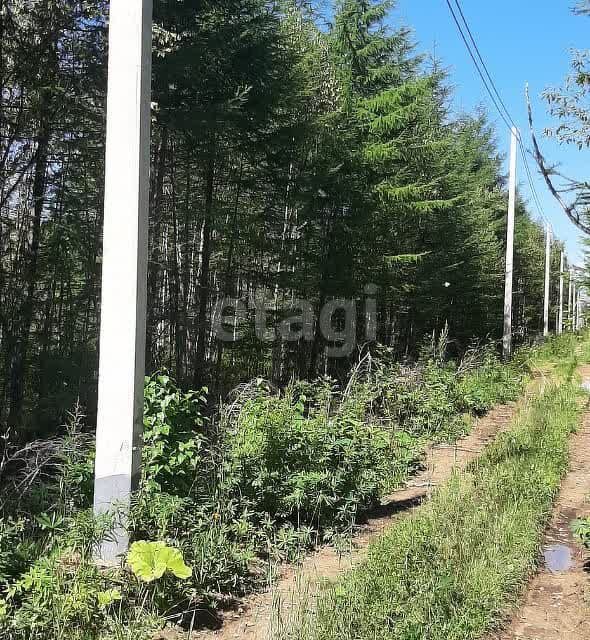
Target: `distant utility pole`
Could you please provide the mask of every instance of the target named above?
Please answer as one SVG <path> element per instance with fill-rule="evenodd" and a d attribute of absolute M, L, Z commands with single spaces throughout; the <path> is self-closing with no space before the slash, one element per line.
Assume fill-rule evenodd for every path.
<path fill-rule="evenodd" d="M 573 284 L 572 303 L 572 309 L 573 313 L 572 324 L 572 331 L 577 331 L 577 293 L 576 288 L 577 290 L 575 280 Z"/>
<path fill-rule="evenodd" d="M 96 550 L 97 560 L 110 564 L 116 563 L 128 547 L 126 520 L 131 494 L 137 484 L 140 472 L 143 399 L 147 280 L 151 99 L 152 0 L 110 0 L 104 223 L 100 349 L 94 500 L 95 513 L 115 512 L 121 514 L 112 536 Z"/>
<path fill-rule="evenodd" d="M 573 272 L 571 268 L 569 270 L 569 280 L 568 303 L 568 326 L 570 331 L 573 330 L 573 317 L 572 313 L 573 309 L 572 307 L 573 301 Z"/>
<path fill-rule="evenodd" d="M 564 285 L 564 252 L 561 250 L 560 265 L 559 295 L 559 307 L 558 316 L 557 331 L 560 336 L 563 332 L 563 307 Z"/>
<path fill-rule="evenodd" d="M 510 357 L 512 350 L 512 309 L 513 275 L 514 234 L 515 218 L 516 190 L 516 171 L 517 149 L 519 133 L 515 126 L 513 127 L 511 133 L 510 165 L 509 184 L 509 200 L 507 220 L 507 236 L 506 249 L 505 272 L 504 315 L 503 346 L 503 356 L 506 360 Z"/>
<path fill-rule="evenodd" d="M 550 268 L 551 246 L 551 237 L 549 224 L 546 224 L 545 262 L 545 280 L 544 303 L 544 336 L 549 336 L 549 310 L 550 288 Z"/>

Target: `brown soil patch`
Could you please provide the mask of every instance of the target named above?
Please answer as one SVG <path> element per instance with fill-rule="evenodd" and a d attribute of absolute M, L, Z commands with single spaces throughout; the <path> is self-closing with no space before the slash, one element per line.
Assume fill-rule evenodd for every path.
<path fill-rule="evenodd" d="M 581 428 L 572 438 L 570 448 L 570 469 L 562 484 L 550 524 L 545 535 L 544 549 L 557 547 L 570 558 L 570 566 L 560 570 L 543 566 L 532 579 L 520 607 L 514 614 L 506 630 L 493 637 L 497 640 L 590 640 L 590 604 L 587 600 L 587 590 L 589 583 L 589 576 L 585 567 L 586 555 L 580 546 L 573 540 L 569 526 L 573 519 L 587 515 L 589 511 L 588 497 L 590 493 L 590 408 L 585 414 Z M 585 382 L 590 381 L 590 366 L 583 366 L 578 370 Z"/>
<path fill-rule="evenodd" d="M 276 610 L 280 609 L 281 617 L 288 617 L 290 610 L 296 609 L 299 601 L 321 582 L 332 580 L 350 568 L 362 558 L 369 543 L 404 514 L 421 503 L 438 486 L 448 480 L 454 471 L 462 469 L 479 455 L 498 433 L 509 426 L 516 411 L 517 403 L 496 407 L 485 416 L 477 420 L 470 434 L 453 445 L 435 445 L 427 450 L 423 471 L 413 477 L 406 487 L 385 498 L 380 506 L 361 528 L 358 536 L 354 540 L 354 549 L 344 555 L 329 547 L 321 548 L 308 556 L 299 567 L 286 566 L 280 571 L 278 580 L 266 592 L 256 594 L 244 600 L 238 610 L 224 613 L 221 629 L 200 631 L 192 635 L 193 640 L 268 640 L 271 635 L 271 621 Z M 532 387 L 539 384 L 538 379 L 529 388 L 529 394 Z"/>

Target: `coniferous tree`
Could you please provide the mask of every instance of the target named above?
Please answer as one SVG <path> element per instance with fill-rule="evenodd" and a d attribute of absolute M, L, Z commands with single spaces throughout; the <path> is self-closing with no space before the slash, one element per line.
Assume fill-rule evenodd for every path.
<path fill-rule="evenodd" d="M 288 341 L 270 331 L 257 335 L 254 301 L 264 301 L 269 327 L 290 319 L 297 300 L 307 300 L 317 319 L 324 304 L 338 298 L 356 302 L 357 345 L 365 341 L 364 303 L 370 283 L 377 288 L 378 340 L 403 357 L 415 357 L 425 336 L 447 325 L 458 354 L 473 340 L 500 335 L 506 202 L 505 179 L 486 117 L 454 116 L 448 108 L 451 93 L 444 73 L 416 53 L 407 28 L 391 26 L 390 2 L 378 0 L 338 0 L 326 26 L 319 24 L 316 9 L 291 0 L 269 3 L 264 0 L 158 0 L 155 4 L 147 372 L 166 367 L 187 387 L 208 382 L 219 394 L 254 376 L 266 376 L 281 384 L 294 376 L 345 375 L 356 352 L 345 358 L 327 358 L 328 341 L 318 329 Z M 79 396 L 92 421 L 96 398 L 104 157 L 107 1 L 56 0 L 40 3 L 6 0 L 2 4 L 2 40 L 0 80 L 0 420 L 36 433 L 50 433 Z M 515 307 L 517 331 L 529 336 L 542 328 L 544 233 L 520 202 L 517 220 Z M 228 322 L 242 339 L 232 344 L 218 341 L 213 330 L 219 300 L 229 296 L 243 300 L 243 312 Z M 341 327 L 345 318 L 335 313 L 333 324 Z"/>

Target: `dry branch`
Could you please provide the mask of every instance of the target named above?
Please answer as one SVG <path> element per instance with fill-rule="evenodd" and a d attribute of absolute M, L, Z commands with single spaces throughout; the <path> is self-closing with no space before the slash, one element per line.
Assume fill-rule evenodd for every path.
<path fill-rule="evenodd" d="M 575 201 L 571 206 L 567 204 L 554 184 L 551 176 L 556 175 L 560 175 L 552 168 L 548 168 L 544 157 L 540 150 L 540 147 L 537 140 L 534 129 L 532 108 L 529 94 L 527 86 L 526 93 L 529 126 L 532 138 L 535 160 L 538 166 L 550 192 L 557 201 L 567 216 L 574 225 L 586 234 L 590 236 L 590 226 L 584 223 L 580 212 L 577 210 Z M 574 181 L 570 181 L 575 185 L 582 184 Z"/>

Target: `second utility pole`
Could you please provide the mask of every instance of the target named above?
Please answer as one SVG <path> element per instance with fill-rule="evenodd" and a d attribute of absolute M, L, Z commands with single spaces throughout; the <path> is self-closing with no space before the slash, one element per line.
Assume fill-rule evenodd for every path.
<path fill-rule="evenodd" d="M 546 225 L 546 236 L 545 259 L 545 280 L 544 303 L 544 336 L 549 336 L 549 309 L 550 287 L 550 264 L 551 242 L 550 228 L 548 222 Z"/>
<path fill-rule="evenodd" d="M 509 201 L 507 221 L 507 232 L 505 274 L 504 315 L 503 346 L 503 356 L 506 360 L 510 357 L 512 349 L 512 308 L 513 274 L 514 234 L 515 218 L 516 190 L 516 167 L 518 136 L 518 130 L 513 126 L 511 134 L 510 167 L 509 182 Z"/>
<path fill-rule="evenodd" d="M 572 312 L 573 302 L 572 304 L 573 296 L 573 271 L 571 267 L 569 269 L 569 280 L 568 303 L 568 328 L 570 331 L 573 330 Z"/>
<path fill-rule="evenodd" d="M 564 285 L 564 252 L 561 250 L 560 265 L 559 295 L 559 307 L 558 318 L 557 331 L 560 336 L 563 332 L 563 307 Z"/>

